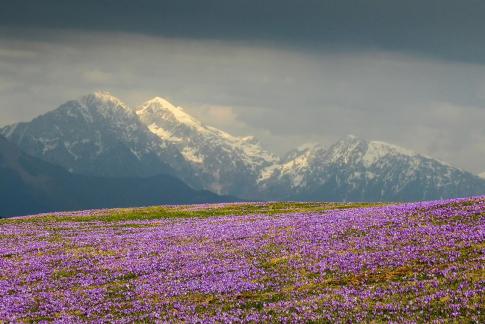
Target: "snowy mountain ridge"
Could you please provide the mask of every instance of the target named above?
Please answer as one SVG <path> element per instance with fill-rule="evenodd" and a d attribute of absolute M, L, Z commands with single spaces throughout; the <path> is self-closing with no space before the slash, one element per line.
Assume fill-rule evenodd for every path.
<path fill-rule="evenodd" d="M 146 128 L 131 109 L 117 98 L 106 92 L 95 92 L 79 99 L 66 102 L 56 109 L 38 117 L 27 123 L 20 123 L 4 127 L 0 131 L 3 135 L 27 153 L 33 156 L 64 167 L 71 172 L 90 175 L 115 177 L 122 176 L 148 176 L 162 173 L 173 173 L 168 164 L 175 165 L 184 160 L 175 148 L 169 146 L 167 142 L 163 142 Z"/>
<path fill-rule="evenodd" d="M 263 170 L 258 180 L 263 192 L 268 192 L 272 195 L 285 196 L 289 198 L 306 199 L 321 196 L 334 197 L 331 199 L 356 200 L 412 200 L 418 191 L 423 199 L 434 197 L 438 198 L 447 196 L 462 195 L 466 192 L 477 194 L 485 191 L 485 182 L 470 173 L 440 161 L 394 145 L 379 141 L 367 141 L 350 135 L 341 139 L 327 149 L 318 145 L 303 151 L 291 159 L 281 164 L 268 167 Z"/>
<path fill-rule="evenodd" d="M 238 137 L 203 123 L 189 114 L 182 108 L 161 97 L 155 97 L 133 109 L 107 92 L 95 92 L 79 99 L 67 102 L 56 109 L 38 117 L 27 123 L 19 123 L 1 128 L 0 133 L 29 154 L 64 167 L 73 173 L 101 176 L 120 177 L 130 176 L 137 177 L 167 173 L 175 175 L 196 189 L 206 189 L 221 194 L 228 194 L 247 199 L 338 200 L 413 200 L 440 198 L 485 193 L 485 181 L 477 176 L 427 156 L 382 141 L 367 141 L 352 135 L 344 137 L 329 147 L 316 143 L 303 145 L 280 158 L 263 148 L 253 136 Z"/>
<path fill-rule="evenodd" d="M 251 186 L 251 182 L 261 168 L 279 161 L 277 157 L 266 151 L 251 137 L 237 137 L 218 129 L 204 124 L 186 113 L 181 107 L 177 107 L 164 98 L 157 97 L 144 103 L 135 109 L 136 113 L 142 122 L 155 134 L 161 139 L 169 142 L 177 147 L 188 163 L 190 163 L 207 189 L 220 193 Z"/>
<path fill-rule="evenodd" d="M 262 149 L 253 136 L 237 137 L 214 127 L 206 125 L 185 112 L 182 107 L 175 106 L 165 99 L 160 97 L 155 97 L 135 109 L 136 113 L 152 132 L 156 134 L 161 138 L 175 143 L 184 141 L 187 146 L 191 144 L 186 137 L 180 137 L 176 135 L 186 135 L 183 131 L 195 133 L 206 138 L 207 141 L 212 140 L 218 140 L 220 145 L 227 145 L 235 149 L 241 150 L 251 159 L 246 161 L 250 164 L 259 164 L 260 160 L 271 162 L 275 162 L 278 158 L 270 153 Z"/>

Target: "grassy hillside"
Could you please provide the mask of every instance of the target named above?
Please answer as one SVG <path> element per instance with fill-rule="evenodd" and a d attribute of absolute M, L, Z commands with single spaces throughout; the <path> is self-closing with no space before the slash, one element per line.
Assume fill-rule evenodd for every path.
<path fill-rule="evenodd" d="M 419 321 L 444 320 L 484 322 L 483 299 L 485 287 L 485 197 L 393 205 L 310 203 L 249 203 L 173 206 L 58 213 L 0 220 L 0 321 L 146 321 L 226 322 L 231 321 L 269 322 L 274 321 Z"/>

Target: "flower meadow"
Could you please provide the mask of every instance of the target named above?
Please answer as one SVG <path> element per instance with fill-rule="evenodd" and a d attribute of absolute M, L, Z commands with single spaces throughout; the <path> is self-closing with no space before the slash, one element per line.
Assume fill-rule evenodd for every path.
<path fill-rule="evenodd" d="M 224 210 L 224 205 L 212 206 L 179 207 L 190 213 L 190 217 L 164 217 L 162 212 L 151 218 L 138 216 L 150 214 L 150 208 L 143 213 L 136 209 L 121 215 L 133 217 L 116 217 L 120 211 L 105 210 L 32 216 L 0 221 L 0 322 L 159 322 L 391 322 L 485 322 L 485 197 L 471 198 L 368 207 L 307 209 L 304 204 L 276 213 L 262 212 L 265 203 L 235 205 L 228 209 L 233 214 L 208 216 L 202 212 L 211 208 Z M 234 210 L 247 210 L 246 214 Z"/>

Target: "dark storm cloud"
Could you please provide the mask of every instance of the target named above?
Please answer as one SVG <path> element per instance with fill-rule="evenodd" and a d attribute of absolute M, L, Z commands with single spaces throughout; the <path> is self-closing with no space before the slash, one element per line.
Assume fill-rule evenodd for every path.
<path fill-rule="evenodd" d="M 149 1 L 107 0 L 83 1 L 49 0 L 38 1 L 12 0 L 0 3 L 0 26 L 20 28 L 39 27 L 48 28 L 127 32 L 169 37 L 256 41 L 282 43 L 286 46 L 317 48 L 367 47 L 377 49 L 407 51 L 448 59 L 472 62 L 485 62 L 485 43 L 482 38 L 485 27 L 485 1 L 479 0 L 288 0 L 203 0 Z"/>

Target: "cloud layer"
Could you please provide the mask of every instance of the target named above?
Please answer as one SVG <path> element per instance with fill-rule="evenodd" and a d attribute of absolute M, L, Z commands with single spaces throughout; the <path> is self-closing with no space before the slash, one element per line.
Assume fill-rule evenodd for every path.
<path fill-rule="evenodd" d="M 240 135 L 256 134 L 265 145 L 281 153 L 305 142 L 330 143 L 339 137 L 350 133 L 370 139 L 378 139 L 401 145 L 449 162 L 474 172 L 485 171 L 485 66 L 414 55 L 404 52 L 364 48 L 350 50 L 318 48 L 314 50 L 289 46 L 271 46 L 264 42 L 169 38 L 115 32 L 67 31 L 44 30 L 23 32 L 19 30 L 1 29 L 0 35 L 0 124 L 30 119 L 67 101 L 98 89 L 108 90 L 134 107 L 152 96 L 164 96 L 207 123 Z"/>
<path fill-rule="evenodd" d="M 485 44 L 482 39 L 485 28 L 485 2 L 480 0 L 367 0 L 363 1 L 355 0 L 190 0 L 169 1 L 165 0 L 86 0 L 80 1 L 48 0 L 38 1 L 19 0 L 3 2 L 0 7 L 0 26 L 31 29 L 50 28 L 58 30 L 74 29 L 84 31 L 127 32 L 163 37 L 218 40 L 259 41 L 301 48 L 374 48 L 385 50 L 414 52 L 423 55 L 460 61 L 485 63 Z"/>

